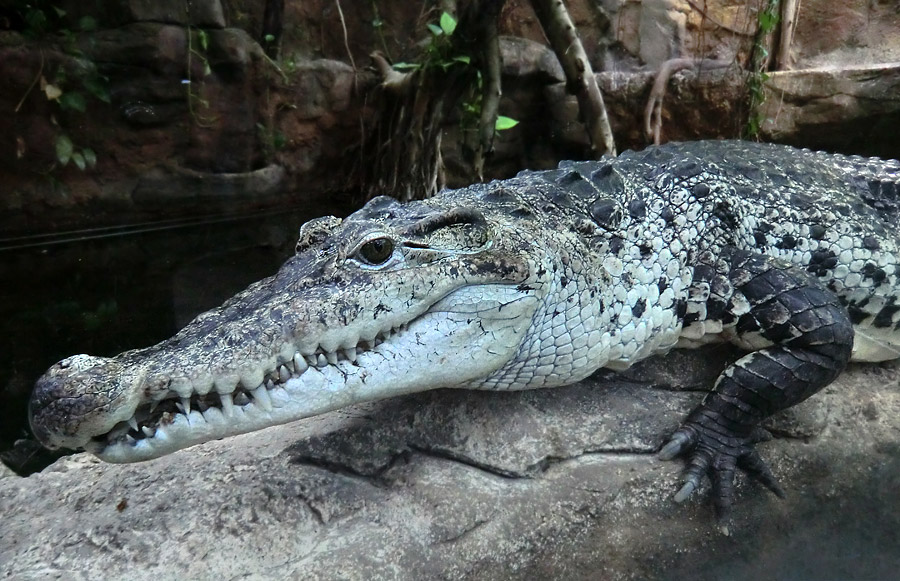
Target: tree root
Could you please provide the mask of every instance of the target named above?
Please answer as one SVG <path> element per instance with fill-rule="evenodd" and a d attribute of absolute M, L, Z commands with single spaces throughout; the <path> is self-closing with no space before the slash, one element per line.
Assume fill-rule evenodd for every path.
<path fill-rule="evenodd" d="M 483 56 L 482 79 L 481 111 L 479 123 L 479 137 L 475 152 L 473 164 L 476 175 L 479 181 L 484 181 L 484 167 L 485 159 L 493 150 L 493 143 L 501 93 L 501 58 L 496 19 L 486 26 L 485 51 Z"/>
<path fill-rule="evenodd" d="M 716 60 L 702 59 L 698 60 L 686 58 L 669 59 L 661 65 L 653 84 L 644 112 L 644 129 L 645 135 L 649 141 L 656 145 L 661 144 L 662 114 L 662 109 L 669 81 L 674 74 L 682 70 L 695 67 L 699 69 L 712 70 L 730 67 L 733 63 Z"/>

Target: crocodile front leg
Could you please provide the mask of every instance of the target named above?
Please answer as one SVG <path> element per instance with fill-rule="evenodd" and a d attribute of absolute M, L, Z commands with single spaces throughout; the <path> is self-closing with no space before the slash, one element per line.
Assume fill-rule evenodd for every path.
<path fill-rule="evenodd" d="M 733 483 L 735 470 L 739 468 L 780 496 L 782 492 L 768 468 L 753 447 L 759 439 L 759 423 L 776 412 L 801 402 L 834 380 L 850 360 L 854 334 L 849 316 L 835 295 L 822 286 L 818 280 L 801 269 L 759 254 L 730 249 L 721 258 L 730 268 L 726 276 L 734 291 L 719 315 L 728 325 L 724 332 L 736 345 L 753 350 L 726 369 L 716 381 L 714 388 L 690 415 L 661 450 L 660 457 L 665 460 L 684 454 L 689 458 L 683 486 L 674 499 L 680 502 L 689 497 L 706 474 L 710 477 L 717 516 L 725 532 L 734 495 Z"/>

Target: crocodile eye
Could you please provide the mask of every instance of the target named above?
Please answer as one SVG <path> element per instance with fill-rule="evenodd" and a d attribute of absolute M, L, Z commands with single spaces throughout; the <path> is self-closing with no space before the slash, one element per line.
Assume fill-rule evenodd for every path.
<path fill-rule="evenodd" d="M 376 238 L 367 242 L 361 246 L 357 253 L 360 259 L 367 264 L 375 266 L 385 263 L 391 256 L 393 252 L 394 245 L 391 239 L 384 237 Z"/>

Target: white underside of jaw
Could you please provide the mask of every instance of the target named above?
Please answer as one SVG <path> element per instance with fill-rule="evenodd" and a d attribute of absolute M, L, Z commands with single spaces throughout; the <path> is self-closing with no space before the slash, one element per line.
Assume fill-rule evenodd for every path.
<path fill-rule="evenodd" d="M 522 297 L 514 287 L 496 285 L 488 295 L 497 299 L 484 299 L 481 292 L 465 287 L 435 304 L 433 309 L 408 324 L 387 333 L 381 342 L 352 352 L 351 356 L 295 356 L 289 368 L 279 370 L 279 381 L 268 380 L 253 390 L 216 395 L 222 400 L 202 409 L 191 409 L 191 399 L 183 397 L 178 401 L 168 400 L 169 410 L 148 427 L 134 419 L 119 424 L 110 434 L 90 440 L 83 448 L 108 462 L 132 462 L 151 459 L 203 442 L 253 431 L 321 414 L 353 404 L 442 387 L 461 386 L 488 375 L 513 357 L 521 334 L 528 325 L 536 302 L 534 297 Z"/>
<path fill-rule="evenodd" d="M 109 462 L 131 462 L 155 458 L 198 443 L 253 431 L 323 413 L 354 403 L 350 394 L 356 393 L 364 383 L 364 359 L 373 355 L 367 352 L 358 358 L 359 367 L 348 361 L 320 368 L 309 368 L 299 376 L 268 389 L 264 385 L 254 391 L 255 398 L 246 404 L 207 408 L 204 412 L 194 408 L 188 413 L 172 414 L 171 422 L 160 422 L 151 436 L 136 440 L 119 438 L 109 443 L 91 441 L 85 446 L 86 450 Z"/>

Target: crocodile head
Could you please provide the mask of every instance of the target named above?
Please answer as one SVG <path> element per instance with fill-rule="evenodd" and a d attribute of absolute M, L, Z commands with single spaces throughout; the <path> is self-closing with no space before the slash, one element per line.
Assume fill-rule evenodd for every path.
<path fill-rule="evenodd" d="M 473 199 L 452 204 L 449 197 L 404 205 L 380 197 L 347 219 L 319 218 L 302 226 L 296 252 L 275 275 L 254 284 L 216 309 L 203 313 L 173 337 L 155 346 L 123 353 L 111 358 L 77 355 L 57 363 L 38 380 L 30 404 L 31 426 L 36 436 L 48 447 L 83 448 L 108 461 L 125 462 L 154 458 L 194 444 L 319 414 L 350 404 L 435 388 L 480 385 L 513 369 L 547 284 L 539 250 L 509 222 L 484 216 Z"/>

